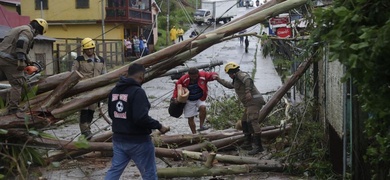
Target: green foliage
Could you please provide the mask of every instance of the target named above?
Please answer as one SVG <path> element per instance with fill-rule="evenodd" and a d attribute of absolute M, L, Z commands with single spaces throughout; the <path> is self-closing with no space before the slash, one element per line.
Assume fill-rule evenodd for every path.
<path fill-rule="evenodd" d="M 274 143 L 270 144 L 270 147 L 274 147 L 278 150 L 273 154 L 275 158 L 280 158 L 287 162 L 285 163 L 300 164 L 296 166 L 289 166 L 286 172 L 297 175 L 303 175 L 311 177 L 315 177 L 315 179 L 337 179 L 335 173 L 332 172 L 332 166 L 329 161 L 329 157 L 327 145 L 328 144 L 323 124 L 319 123 L 315 121 L 311 121 L 312 117 L 311 110 L 305 110 L 301 105 L 315 110 L 315 107 L 307 106 L 307 103 L 302 103 L 295 106 L 292 111 L 296 112 L 288 123 L 292 123 L 292 128 L 286 136 L 278 137 Z M 280 148 L 281 144 L 287 146 L 286 148 Z"/>
<path fill-rule="evenodd" d="M 28 175 L 28 170 L 30 166 L 35 164 L 38 165 L 44 165 L 44 161 L 43 161 L 41 153 L 39 152 L 34 148 L 27 147 L 13 146 L 9 146 L 1 145 L 0 147 L 1 161 L 5 163 L 6 164 L 3 164 L 7 171 L 5 175 L 6 176 L 13 176 L 18 175 L 25 178 L 22 179 L 26 179 Z M 17 171 L 15 174 L 15 170 Z"/>
<path fill-rule="evenodd" d="M 210 123 L 214 129 L 225 129 L 233 127 L 238 120 L 240 120 L 242 115 L 244 111 L 244 108 L 239 101 L 235 96 L 231 97 L 222 97 L 220 100 L 212 102 L 212 104 L 209 111 L 208 112 L 210 116 L 210 117 L 207 118 Z"/>
<path fill-rule="evenodd" d="M 8 132 L 8 130 L 2 129 L 0 129 L 0 134 L 7 134 Z"/>
<path fill-rule="evenodd" d="M 90 145 L 88 141 L 84 135 L 82 135 L 77 139 L 79 140 L 74 142 L 74 143 L 76 147 L 82 149 L 86 149 L 90 147 Z"/>
<path fill-rule="evenodd" d="M 6 167 L 5 177 L 14 177 L 17 175 L 25 179 L 29 176 L 29 168 L 34 165 L 38 165 L 41 166 L 45 164 L 43 158 L 43 154 L 47 151 L 37 149 L 36 147 L 31 147 L 23 145 L 27 143 L 18 139 L 9 138 L 5 139 L 1 139 L 2 142 L 8 143 L 0 145 L 0 151 L 2 166 Z M 34 129 L 30 129 L 27 131 L 30 136 L 37 137 L 53 138 L 53 136 Z M 0 129 L 0 134 L 5 134 L 9 131 Z"/>
<path fill-rule="evenodd" d="M 190 23 L 188 18 L 193 18 L 194 8 L 193 9 L 194 6 L 189 7 L 185 7 L 185 10 L 179 5 L 177 1 L 170 1 L 169 27 L 168 32 L 170 30 L 172 26 L 181 27 L 185 31 L 187 31 L 190 27 Z M 158 38 L 158 40 L 156 46 L 156 51 L 160 48 L 168 46 L 166 43 L 167 17 L 167 10 L 166 1 L 163 1 L 162 6 L 159 8 L 163 11 L 159 14 L 158 19 L 158 30 L 161 35 Z M 195 4 L 194 1 L 185 1 L 190 4 L 190 5 Z M 161 4 L 161 0 L 156 0 L 157 4 Z"/>
<path fill-rule="evenodd" d="M 378 0 L 374 1 L 364 0 L 334 0 L 332 8 L 323 9 L 319 9 L 315 12 L 316 22 L 319 26 L 312 32 L 312 41 L 329 43 L 331 59 L 339 61 L 347 67 L 347 73 L 345 78 L 351 78 L 359 93 L 358 97 L 363 109 L 370 114 L 370 118 L 366 121 L 365 130 L 365 134 L 369 143 L 366 160 L 370 165 L 373 177 L 380 178 L 389 178 L 390 164 L 390 105 L 388 101 L 390 97 L 390 12 L 388 9 L 390 6 L 390 1 L 386 0 Z"/>
<path fill-rule="evenodd" d="M 5 102 L 1 96 L 0 98 L 0 109 L 4 108 L 5 106 Z"/>
<path fill-rule="evenodd" d="M 27 93 L 22 93 L 22 101 L 27 101 L 33 97 L 35 97 L 38 90 L 38 86 L 37 85 L 30 88 L 27 87 L 27 84 L 24 84 L 24 89 L 26 92 Z"/>

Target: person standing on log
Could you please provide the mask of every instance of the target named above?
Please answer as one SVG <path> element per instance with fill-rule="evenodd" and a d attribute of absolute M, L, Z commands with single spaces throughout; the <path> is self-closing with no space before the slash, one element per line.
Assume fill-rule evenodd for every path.
<path fill-rule="evenodd" d="M 218 77 L 216 79 L 218 82 L 227 88 L 232 89 L 234 88 L 239 100 L 241 101 L 245 108 L 244 114 L 241 119 L 241 123 L 243 131 L 245 137 L 245 141 L 241 147 L 246 150 L 251 150 L 247 153 L 250 155 L 254 155 L 264 150 L 262 145 L 261 138 L 261 128 L 259 122 L 259 112 L 265 103 L 264 99 L 254 84 L 253 80 L 248 73 L 244 72 L 239 69 L 240 67 L 236 62 L 230 62 L 225 65 L 225 71 L 233 81 L 229 82 L 225 80 Z M 254 140 L 254 145 L 253 150 L 252 147 L 252 135 Z"/>
<path fill-rule="evenodd" d="M 82 74 L 84 79 L 95 77 L 100 75 L 106 73 L 105 61 L 103 57 L 99 56 L 95 52 L 95 48 L 96 44 L 92 39 L 87 37 L 81 41 L 81 45 L 83 52 L 83 54 L 75 58 L 72 68 L 72 72 L 76 70 Z M 84 135 L 87 140 L 90 140 L 92 137 L 91 129 L 90 127 L 97 104 L 93 104 L 85 108 L 80 111 L 79 124 L 80 131 L 82 135 Z"/>
<path fill-rule="evenodd" d="M 24 25 L 16 27 L 12 29 L 5 35 L 3 40 L 0 44 L 0 74 L 2 74 L 6 77 L 0 77 L 0 80 L 8 80 L 11 87 L 10 95 L 8 101 L 8 114 L 15 114 L 19 118 L 23 118 L 24 114 L 21 109 L 18 108 L 21 98 L 22 88 L 26 81 L 24 76 L 23 71 L 25 67 L 32 64 L 28 56 L 30 49 L 32 49 L 34 42 L 34 38 L 38 35 L 43 35 L 48 29 L 48 23 L 44 19 L 38 18 L 31 21 L 28 25 Z"/>
<path fill-rule="evenodd" d="M 189 69 L 188 73 L 184 75 L 176 82 L 175 86 L 175 90 L 174 90 L 172 99 L 177 102 L 178 93 L 177 86 L 180 85 L 183 87 L 188 89 L 189 93 L 188 99 L 184 108 L 183 113 L 185 118 L 188 118 L 188 123 L 193 134 L 196 134 L 196 127 L 194 117 L 199 114 L 200 125 L 198 131 L 207 130 L 209 128 L 204 126 L 204 124 L 207 112 L 206 111 L 206 105 L 205 101 L 207 97 L 208 93 L 208 89 L 207 84 L 209 81 L 213 81 L 219 75 L 215 72 L 211 72 L 199 71 L 197 68 L 193 67 Z"/>
<path fill-rule="evenodd" d="M 157 179 L 157 169 L 155 159 L 155 148 L 150 135 L 153 129 L 158 129 L 163 135 L 170 130 L 170 129 L 148 115 L 151 106 L 144 90 L 141 86 L 144 80 L 145 69 L 142 65 L 134 63 L 129 66 L 127 77 L 121 77 L 119 81 L 109 94 L 108 101 L 108 111 L 109 115 L 112 120 L 113 142 L 113 152 L 112 165 L 105 177 L 106 180 L 118 180 L 131 159 L 133 160 L 141 174 L 143 180 L 153 180 Z"/>

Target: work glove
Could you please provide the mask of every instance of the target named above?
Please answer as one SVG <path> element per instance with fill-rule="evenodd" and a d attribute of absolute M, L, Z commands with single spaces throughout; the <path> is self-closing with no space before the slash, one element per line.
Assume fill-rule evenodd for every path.
<path fill-rule="evenodd" d="M 35 66 L 28 66 L 24 68 L 24 71 L 29 75 L 31 75 L 38 71 L 38 68 Z"/>
<path fill-rule="evenodd" d="M 169 131 L 170 131 L 170 127 L 169 126 L 167 127 L 163 125 L 162 126 L 159 130 L 162 134 L 164 134 Z"/>

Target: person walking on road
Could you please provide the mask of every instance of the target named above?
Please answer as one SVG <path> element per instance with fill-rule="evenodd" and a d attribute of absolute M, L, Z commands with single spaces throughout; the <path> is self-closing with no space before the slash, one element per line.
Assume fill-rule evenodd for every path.
<path fill-rule="evenodd" d="M 173 26 L 170 31 L 170 39 L 173 45 L 174 43 L 175 45 L 175 42 L 177 38 L 177 31 L 175 26 Z"/>
<path fill-rule="evenodd" d="M 184 41 L 183 40 L 184 31 L 180 26 L 179 29 L 177 31 L 178 38 L 178 42 Z"/>
<path fill-rule="evenodd" d="M 108 101 L 108 111 L 109 115 L 112 120 L 113 142 L 113 151 L 112 166 L 108 171 L 105 178 L 107 180 L 118 180 L 131 159 L 133 160 L 141 174 L 143 180 L 157 180 L 157 169 L 155 159 L 155 148 L 150 135 L 153 129 L 158 129 L 163 135 L 171 129 L 163 125 L 148 114 L 151 106 L 144 90 L 141 86 L 144 80 L 145 68 L 140 64 L 135 64 L 129 65 L 127 77 L 121 77 L 119 81 L 109 94 Z"/>
<path fill-rule="evenodd" d="M 245 53 L 249 53 L 248 52 L 249 43 L 248 36 L 245 36 Z"/>
<path fill-rule="evenodd" d="M 196 68 L 193 67 L 189 69 L 188 73 L 184 75 L 177 81 L 175 85 L 175 89 L 173 93 L 173 100 L 177 101 L 178 93 L 177 88 L 180 84 L 183 88 L 187 88 L 189 92 L 189 96 L 183 111 L 184 117 L 188 119 L 188 123 L 193 134 L 196 134 L 196 127 L 194 117 L 199 114 L 200 125 L 198 131 L 201 131 L 209 129 L 204 124 L 207 112 L 206 111 L 206 105 L 205 101 L 207 97 L 208 93 L 208 89 L 207 84 L 209 81 L 213 81 L 219 75 L 214 72 L 210 72 L 200 71 Z"/>
<path fill-rule="evenodd" d="M 264 99 L 258 90 L 255 86 L 252 79 L 249 74 L 240 70 L 240 66 L 236 63 L 230 62 L 225 65 L 225 71 L 233 81 L 229 82 L 216 76 L 216 80 L 221 84 L 227 88 L 232 89 L 234 88 L 238 98 L 244 106 L 245 110 L 243 115 L 241 119 L 241 123 L 243 131 L 245 137 L 245 141 L 241 148 L 247 150 L 251 150 L 247 153 L 250 155 L 254 155 L 264 150 L 262 145 L 261 138 L 261 129 L 258 118 L 260 110 L 265 103 Z M 252 149 L 252 135 L 254 139 L 254 146 Z"/>
<path fill-rule="evenodd" d="M 11 86 L 10 95 L 8 101 L 8 114 L 15 114 L 19 118 L 23 118 L 24 114 L 20 108 L 19 110 L 19 105 L 21 98 L 22 88 L 26 81 L 24 76 L 23 71 L 26 66 L 33 65 L 29 58 L 28 54 L 33 45 L 34 41 L 34 37 L 38 35 L 43 35 L 48 29 L 48 23 L 44 19 L 38 18 L 31 21 L 28 25 L 24 25 L 13 28 L 5 35 L 3 40 L 0 44 L 0 74 L 2 74 L 6 77 L 1 77 L 0 80 L 8 80 Z"/>
<path fill-rule="evenodd" d="M 82 74 L 85 79 L 95 77 L 106 73 L 105 61 L 103 57 L 99 56 L 95 53 L 95 48 L 96 46 L 95 41 L 88 37 L 81 40 L 81 46 L 83 50 L 83 54 L 75 58 L 72 68 L 72 72 L 76 70 Z M 91 129 L 90 127 L 97 104 L 93 104 L 85 108 L 80 111 L 79 122 L 79 126 L 81 134 L 84 135 L 87 140 L 90 140 L 92 137 Z"/>

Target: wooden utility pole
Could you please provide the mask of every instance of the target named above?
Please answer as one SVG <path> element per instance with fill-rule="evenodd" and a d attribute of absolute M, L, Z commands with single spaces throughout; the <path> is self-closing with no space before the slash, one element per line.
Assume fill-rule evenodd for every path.
<path fill-rule="evenodd" d="M 170 6 L 170 2 L 171 1 L 167 0 L 167 18 L 166 22 L 167 20 L 166 35 L 166 46 L 167 46 L 171 45 L 169 44 L 170 40 L 170 36 L 169 27 L 170 26 L 169 21 Z"/>

